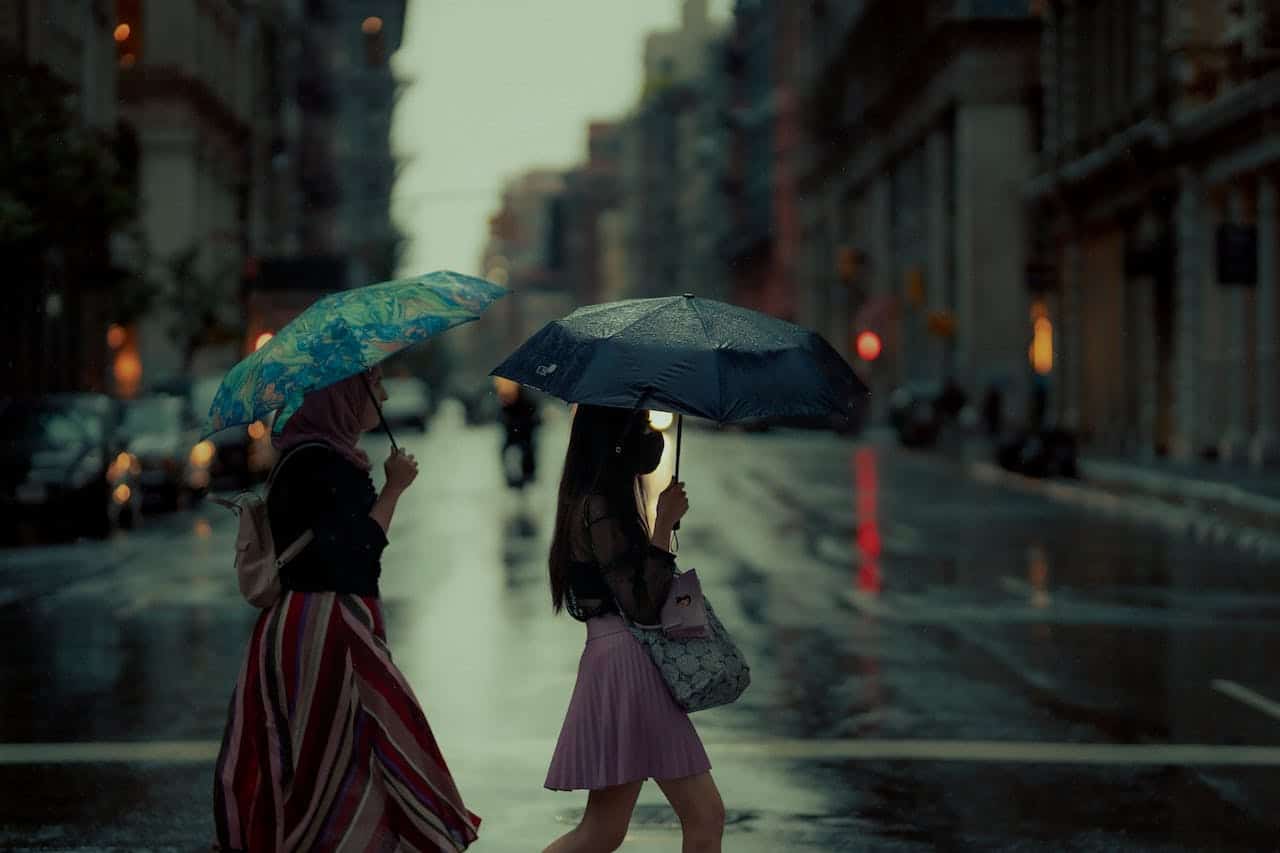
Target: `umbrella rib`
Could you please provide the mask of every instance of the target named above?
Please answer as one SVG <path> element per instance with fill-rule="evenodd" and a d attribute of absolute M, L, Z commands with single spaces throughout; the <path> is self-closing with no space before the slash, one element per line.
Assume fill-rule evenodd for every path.
<path fill-rule="evenodd" d="M 652 310 L 635 319 L 622 328 L 609 335 L 606 340 L 615 338 L 627 331 L 642 321 L 651 317 L 656 313 L 670 306 L 670 302 L 664 302 L 663 304 L 655 306 Z"/>
<path fill-rule="evenodd" d="M 719 349 L 712 337 L 706 319 L 699 308 L 695 299 L 690 299 L 689 302 L 701 326 L 708 344 L 714 354 Z M 716 371 L 718 398 L 717 413 L 724 415 L 724 385 L 720 362 L 713 355 Z"/>
<path fill-rule="evenodd" d="M 656 306 L 650 311 L 632 321 L 622 328 L 609 335 L 605 340 L 612 340 L 630 329 L 642 321 L 651 317 L 662 310 L 670 306 L 671 302 L 666 302 Z M 644 399 L 643 393 L 640 401 Z"/>

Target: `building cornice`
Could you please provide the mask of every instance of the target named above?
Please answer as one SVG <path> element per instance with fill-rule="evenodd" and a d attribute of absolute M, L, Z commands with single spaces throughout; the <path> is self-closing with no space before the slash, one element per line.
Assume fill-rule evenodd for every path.
<path fill-rule="evenodd" d="M 826 150 L 807 165 L 801 178 L 802 187 L 811 188 L 839 174 L 852 183 L 860 183 L 868 173 L 880 169 L 880 161 L 919 137 L 936 118 L 959 104 L 1000 103 L 1034 99 L 1037 66 L 1033 25 L 1007 21 L 993 22 L 957 20 L 940 24 L 912 56 L 903 58 L 903 70 L 885 81 L 853 123 L 832 124 L 827 135 L 840 141 L 821 140 Z M 832 71 L 839 79 L 818 85 L 805 94 L 809 134 L 815 137 L 815 113 L 838 111 L 849 79 L 858 73 L 847 64 Z M 981 68 L 963 68 L 972 58 L 983 64 Z M 869 154 L 869 145 L 878 149 Z"/>
<path fill-rule="evenodd" d="M 1155 119 L 1146 119 L 1117 132 L 1093 150 L 1041 172 L 1025 184 L 1023 194 L 1027 202 L 1038 203 L 1078 191 L 1122 171 L 1131 173 L 1136 157 L 1149 157 L 1160 169 L 1174 162 L 1203 159 L 1203 155 L 1224 146 L 1216 144 L 1234 137 L 1257 137 L 1255 124 L 1280 105 L 1280 70 L 1256 79 L 1206 104 L 1176 115 L 1168 122 Z M 1228 180 L 1232 175 L 1249 168 L 1260 168 L 1275 160 L 1269 156 L 1278 149 L 1274 142 L 1263 141 L 1246 149 L 1249 156 L 1241 158 L 1233 152 L 1215 160 L 1208 168 L 1209 177 L 1215 181 Z"/>
<path fill-rule="evenodd" d="M 121 72 L 118 85 L 119 97 L 123 103 L 139 105 L 152 100 L 170 100 L 187 102 L 235 142 L 243 141 L 248 137 L 250 130 L 249 122 L 241 117 L 203 81 L 174 65 L 149 65 Z"/>

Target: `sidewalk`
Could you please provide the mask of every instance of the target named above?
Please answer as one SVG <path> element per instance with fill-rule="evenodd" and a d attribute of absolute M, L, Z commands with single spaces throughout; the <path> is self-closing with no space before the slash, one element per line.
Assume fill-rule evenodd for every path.
<path fill-rule="evenodd" d="M 1259 471 L 1241 466 L 1199 462 L 1181 463 L 1158 460 L 1147 463 L 1099 455 L 1085 455 L 1081 461 L 1082 476 L 1090 482 L 1120 491 L 1144 494 L 1181 505 L 1190 505 L 1217 512 L 1228 510 L 1239 514 L 1248 522 L 1280 530 L 1280 471 Z"/>
<path fill-rule="evenodd" d="M 963 466 L 974 479 L 1129 520 L 1155 524 L 1172 532 L 1187 535 L 1198 541 L 1230 546 L 1265 559 L 1280 559 L 1280 472 L 1203 462 L 1180 463 L 1162 460 L 1147 462 L 1084 452 L 1079 457 L 1080 480 L 1038 479 L 1005 470 L 993 461 L 993 452 L 985 436 L 952 434 L 944 439 L 935 453 Z M 867 437 L 878 442 L 894 441 L 891 433 L 877 431 Z"/>

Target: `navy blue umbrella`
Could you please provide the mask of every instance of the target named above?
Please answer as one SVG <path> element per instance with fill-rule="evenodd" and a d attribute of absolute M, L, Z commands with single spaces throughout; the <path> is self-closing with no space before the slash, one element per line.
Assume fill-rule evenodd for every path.
<path fill-rule="evenodd" d="M 544 326 L 491 373 L 572 402 L 624 408 L 652 408 L 728 423 L 768 418 L 852 418 L 870 393 L 848 364 L 819 334 L 791 323 L 745 308 L 687 294 L 673 297 L 627 300 L 584 307 Z"/>

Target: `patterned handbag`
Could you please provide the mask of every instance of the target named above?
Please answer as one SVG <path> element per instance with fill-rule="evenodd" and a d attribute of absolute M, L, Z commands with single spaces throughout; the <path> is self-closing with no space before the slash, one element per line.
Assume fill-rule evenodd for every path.
<path fill-rule="evenodd" d="M 645 649 L 661 673 L 676 703 L 688 713 L 732 703 L 740 697 L 750 683 L 750 669 L 744 657 L 716 615 L 709 601 L 703 596 L 695 573 L 691 570 L 675 576 L 663 613 L 670 612 L 670 604 L 679 598 L 678 607 L 706 612 L 706 631 L 675 631 L 681 636 L 672 636 L 661 625 L 643 626 L 624 618 L 631 632 Z M 693 599 L 685 604 L 684 598 Z"/>

